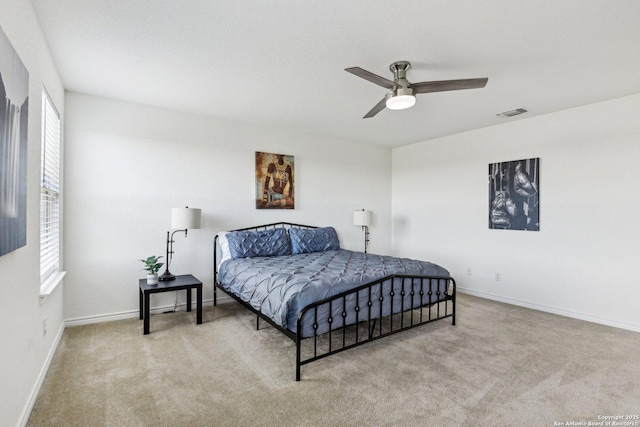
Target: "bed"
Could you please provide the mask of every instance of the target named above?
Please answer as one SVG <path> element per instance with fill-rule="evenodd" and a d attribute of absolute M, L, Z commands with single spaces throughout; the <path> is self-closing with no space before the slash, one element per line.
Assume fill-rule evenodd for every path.
<path fill-rule="evenodd" d="M 454 326 L 456 289 L 455 281 L 444 268 L 429 262 L 352 251 L 341 249 L 336 231 L 331 227 L 320 227 L 282 222 L 218 233 L 214 240 L 214 305 L 217 305 L 217 291 L 221 290 L 257 315 L 255 328 L 260 329 L 260 319 L 264 320 L 295 342 L 296 350 L 296 381 L 300 381 L 302 366 L 317 360 L 396 333 L 450 317 Z"/>

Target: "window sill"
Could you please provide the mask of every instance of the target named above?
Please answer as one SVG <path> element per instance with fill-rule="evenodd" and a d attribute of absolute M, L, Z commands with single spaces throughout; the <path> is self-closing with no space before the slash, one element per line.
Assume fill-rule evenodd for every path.
<path fill-rule="evenodd" d="M 66 274 L 66 271 L 62 271 L 54 274 L 43 283 L 41 284 L 40 293 L 40 302 L 42 303 L 61 283 Z"/>

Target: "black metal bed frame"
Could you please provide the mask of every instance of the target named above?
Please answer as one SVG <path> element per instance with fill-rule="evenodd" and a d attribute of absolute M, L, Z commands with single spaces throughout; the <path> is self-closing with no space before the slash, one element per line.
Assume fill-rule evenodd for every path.
<path fill-rule="evenodd" d="M 445 318 L 450 318 L 455 326 L 456 283 L 452 277 L 434 276 L 391 275 L 308 305 L 300 313 L 297 320 L 297 331 L 294 332 L 281 326 L 232 293 L 227 293 L 217 279 L 217 234 L 214 240 L 214 306 L 217 305 L 217 292 L 218 288 L 256 314 L 256 329 L 260 328 L 260 317 L 296 343 L 296 382 L 301 380 L 301 366 L 372 341 Z M 318 227 L 284 222 L 269 224 L 239 229 L 233 231 L 265 230 L 276 227 L 313 229 Z M 314 334 L 308 337 L 303 336 L 303 320 L 312 315 Z M 318 318 L 319 307 L 327 307 L 329 315 L 325 318 Z M 346 323 L 347 316 L 355 314 L 355 322 Z M 359 305 L 363 295 L 366 299 L 366 308 Z M 405 308 L 405 300 L 409 294 L 410 304 Z M 446 281 L 444 293 L 441 289 L 442 281 Z M 392 309 L 398 305 L 398 299 L 400 304 L 399 311 Z M 326 334 L 317 332 L 328 328 Z M 383 317 L 384 312 L 392 313 Z M 414 297 L 419 302 L 416 307 Z M 426 297 L 427 303 L 422 304 Z"/>

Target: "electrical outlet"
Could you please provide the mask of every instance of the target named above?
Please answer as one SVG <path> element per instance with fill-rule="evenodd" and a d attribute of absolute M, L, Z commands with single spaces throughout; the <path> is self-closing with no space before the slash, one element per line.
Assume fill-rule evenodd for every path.
<path fill-rule="evenodd" d="M 467 267 L 466 273 L 468 276 L 472 276 L 472 269 L 471 267 Z"/>
<path fill-rule="evenodd" d="M 502 280 L 502 276 L 501 272 L 495 272 L 495 281 L 500 281 Z"/>
<path fill-rule="evenodd" d="M 46 336 L 47 332 L 47 319 L 45 316 L 43 319 L 43 336 Z"/>

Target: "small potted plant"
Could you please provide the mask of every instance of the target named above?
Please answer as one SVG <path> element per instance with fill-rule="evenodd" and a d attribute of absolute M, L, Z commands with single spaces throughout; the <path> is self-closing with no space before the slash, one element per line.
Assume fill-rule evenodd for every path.
<path fill-rule="evenodd" d="M 139 260 L 145 264 L 145 266 L 143 269 L 147 271 L 147 284 L 152 285 L 158 285 L 158 271 L 164 264 L 159 262 L 159 260 L 162 256 L 150 256 L 144 259 Z"/>

